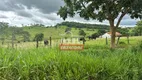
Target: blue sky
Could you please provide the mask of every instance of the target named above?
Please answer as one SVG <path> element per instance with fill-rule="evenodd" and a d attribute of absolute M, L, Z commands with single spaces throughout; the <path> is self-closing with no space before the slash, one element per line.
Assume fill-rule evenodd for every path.
<path fill-rule="evenodd" d="M 0 21 L 3 22 L 7 22 L 11 25 L 15 25 L 20 26 L 23 24 L 25 25 L 37 23 L 46 25 L 50 26 L 51 25 L 56 25 L 56 24 L 64 21 L 56 14 L 60 7 L 61 6 L 65 5 L 64 4 L 62 0 L 0 0 Z M 108 25 L 108 21 L 105 21 L 101 23 L 98 21 L 94 20 L 90 20 L 88 21 L 81 18 L 77 15 L 73 18 L 67 18 L 66 21 L 70 21 L 81 22 L 95 24 L 104 24 Z M 130 15 L 126 15 L 121 22 L 120 26 L 127 27 L 134 27 L 137 21 L 140 21 L 137 19 L 132 19 L 128 16 Z M 116 18 L 116 20 L 115 23 L 117 20 Z"/>

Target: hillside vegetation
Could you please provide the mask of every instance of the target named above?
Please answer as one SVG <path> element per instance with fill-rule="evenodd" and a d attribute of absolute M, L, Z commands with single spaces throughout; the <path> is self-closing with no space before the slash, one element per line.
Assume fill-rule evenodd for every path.
<path fill-rule="evenodd" d="M 72 35 L 77 36 L 79 35 L 79 31 L 82 30 L 84 30 L 86 34 L 86 36 L 92 35 L 92 34 L 97 32 L 97 31 L 101 29 L 101 30 L 105 30 L 108 31 L 108 26 L 106 25 L 101 25 L 91 24 L 87 24 L 72 22 L 65 22 L 61 23 L 56 25 L 57 26 L 51 27 L 38 26 L 32 25 L 34 26 L 29 26 L 21 27 L 26 31 L 27 31 L 31 34 L 31 38 L 32 38 L 36 35 L 35 34 L 39 33 L 43 33 L 45 37 L 45 38 L 49 38 L 51 36 L 54 38 L 60 38 L 65 36 L 63 36 L 61 35 L 66 33 L 65 32 L 66 28 L 71 28 L 71 31 Z"/>

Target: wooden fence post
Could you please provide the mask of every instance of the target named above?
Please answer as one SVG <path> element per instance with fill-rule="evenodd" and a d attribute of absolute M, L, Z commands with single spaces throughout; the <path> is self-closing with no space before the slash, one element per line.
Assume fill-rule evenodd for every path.
<path fill-rule="evenodd" d="M 129 45 L 129 36 L 127 36 L 127 41 Z"/>
<path fill-rule="evenodd" d="M 50 35 L 50 48 L 52 45 L 52 39 Z"/>
<path fill-rule="evenodd" d="M 106 45 L 108 45 L 108 41 L 106 36 Z"/>
<path fill-rule="evenodd" d="M 119 44 L 120 37 L 118 37 L 117 44 Z"/>

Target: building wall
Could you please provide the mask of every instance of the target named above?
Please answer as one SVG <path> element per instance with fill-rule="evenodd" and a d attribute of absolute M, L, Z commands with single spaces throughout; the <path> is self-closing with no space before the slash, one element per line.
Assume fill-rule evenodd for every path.
<path fill-rule="evenodd" d="M 106 38 L 107 36 L 107 38 L 111 38 L 111 35 L 107 33 L 106 32 L 103 36 L 102 34 L 102 38 Z"/>

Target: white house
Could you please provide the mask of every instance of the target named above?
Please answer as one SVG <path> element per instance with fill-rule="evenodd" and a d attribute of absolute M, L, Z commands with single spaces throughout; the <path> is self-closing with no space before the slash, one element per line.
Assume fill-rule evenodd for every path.
<path fill-rule="evenodd" d="M 109 32 L 105 33 L 103 36 L 102 34 L 102 38 L 107 38 L 105 37 L 110 38 L 111 38 L 111 34 L 112 33 Z M 122 36 L 123 35 L 118 32 L 117 33 L 116 31 L 115 36 L 118 37 Z"/>
<path fill-rule="evenodd" d="M 106 32 L 103 36 L 102 34 L 102 38 L 106 38 L 107 36 L 107 38 L 111 38 L 111 35 L 107 33 Z"/>

